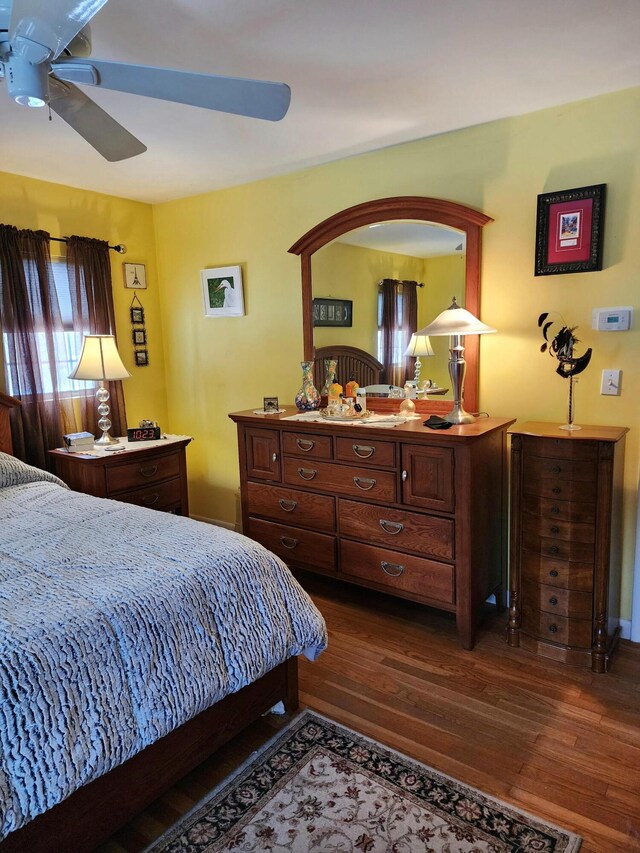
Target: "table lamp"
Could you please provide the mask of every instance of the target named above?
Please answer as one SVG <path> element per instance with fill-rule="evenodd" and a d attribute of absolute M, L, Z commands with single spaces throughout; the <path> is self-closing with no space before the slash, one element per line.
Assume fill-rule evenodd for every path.
<path fill-rule="evenodd" d="M 428 357 L 436 355 L 430 343 L 428 335 L 413 333 L 404 355 L 416 358 L 414 380 L 417 390 L 420 389 L 420 384 L 421 363 L 420 356 L 426 356 Z"/>
<path fill-rule="evenodd" d="M 454 402 L 453 408 L 443 419 L 453 424 L 463 424 L 472 423 L 477 419 L 471 414 L 466 412 L 463 407 L 464 381 L 466 370 L 466 363 L 464 357 L 464 336 L 471 334 L 482 334 L 493 333 L 497 330 L 483 323 L 471 313 L 458 305 L 454 296 L 451 306 L 443 311 L 428 325 L 415 334 L 419 335 L 440 336 L 450 336 L 449 349 L 450 354 L 449 371 L 452 383 Z"/>
<path fill-rule="evenodd" d="M 118 442 L 109 433 L 112 423 L 108 416 L 110 412 L 108 402 L 110 395 L 104 385 L 105 381 L 121 380 L 130 376 L 119 355 L 114 335 L 85 335 L 81 355 L 77 364 L 69 379 L 99 381 L 99 386 L 96 393 L 99 415 L 98 426 L 102 431 L 102 436 L 95 442 L 96 446 L 107 446 Z"/>

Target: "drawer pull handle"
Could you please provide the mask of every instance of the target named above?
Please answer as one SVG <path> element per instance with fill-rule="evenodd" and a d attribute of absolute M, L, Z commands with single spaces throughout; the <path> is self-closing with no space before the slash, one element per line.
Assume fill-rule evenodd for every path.
<path fill-rule="evenodd" d="M 304 452 L 308 452 L 315 447 L 315 441 L 308 439 L 303 439 L 297 438 L 296 443 L 299 449 Z"/>
<path fill-rule="evenodd" d="M 549 572 L 549 575 L 554 578 L 557 578 L 558 576 L 558 571 L 554 569 Z"/>
<path fill-rule="evenodd" d="M 554 634 L 556 633 L 558 629 L 556 624 L 551 624 L 548 629 L 550 633 Z"/>
<path fill-rule="evenodd" d="M 158 501 L 159 497 L 159 493 L 156 493 L 148 495 L 142 496 L 142 501 L 145 505 L 149 505 L 149 506 L 154 504 Z"/>
<path fill-rule="evenodd" d="M 391 535 L 397 535 L 404 529 L 404 525 L 401 523 L 391 521 L 383 519 L 379 519 L 379 523 L 383 531 Z"/>
<path fill-rule="evenodd" d="M 380 564 L 383 571 L 388 575 L 392 577 L 399 577 L 403 573 L 405 568 L 404 565 L 398 564 L 394 564 L 383 560 Z"/>
<path fill-rule="evenodd" d="M 296 548 L 299 543 L 299 540 L 294 538 L 285 536 L 281 536 L 280 539 L 281 544 L 287 549 L 292 550 Z"/>
<path fill-rule="evenodd" d="M 145 467 L 140 467 L 139 471 L 142 476 L 146 478 L 150 478 L 150 477 L 154 476 L 158 469 L 158 465 L 153 465 Z"/>
<path fill-rule="evenodd" d="M 558 604 L 558 600 L 557 597 L 553 596 L 549 599 L 549 603 L 554 606 Z"/>
<path fill-rule="evenodd" d="M 305 480 L 312 480 L 316 476 L 318 472 L 314 469 L 298 468 L 298 475 Z"/>
<path fill-rule="evenodd" d="M 375 451 L 375 448 L 371 446 L 367 446 L 363 445 L 353 444 L 352 447 L 353 450 L 356 455 L 361 458 L 368 458 L 372 456 Z"/>
<path fill-rule="evenodd" d="M 555 515 L 559 514 L 560 512 L 560 508 L 556 506 L 553 506 L 551 509 L 551 513 Z"/>
<path fill-rule="evenodd" d="M 550 528 L 550 532 L 553 534 L 558 534 L 559 532 L 559 527 L 555 526 L 553 526 Z"/>
<path fill-rule="evenodd" d="M 552 473 L 557 474 L 561 473 L 562 470 L 561 466 L 557 465 L 554 465 L 552 469 Z"/>
<path fill-rule="evenodd" d="M 295 510 L 297 506 L 297 501 L 293 500 L 279 499 L 278 503 L 282 510 L 286 512 L 291 512 Z"/>
<path fill-rule="evenodd" d="M 557 486 L 552 488 L 552 493 L 556 495 L 561 493 L 561 488 Z"/>
<path fill-rule="evenodd" d="M 549 549 L 549 553 L 554 555 L 558 554 L 560 550 L 558 546 L 551 546 Z"/>
<path fill-rule="evenodd" d="M 278 457 L 277 453 L 275 452 L 273 452 L 272 457 L 272 461 L 275 462 L 277 461 Z"/>
<path fill-rule="evenodd" d="M 376 483 L 376 480 L 371 478 L 365 478 L 353 477 L 353 481 L 358 488 L 364 491 L 368 491 L 375 487 Z"/>

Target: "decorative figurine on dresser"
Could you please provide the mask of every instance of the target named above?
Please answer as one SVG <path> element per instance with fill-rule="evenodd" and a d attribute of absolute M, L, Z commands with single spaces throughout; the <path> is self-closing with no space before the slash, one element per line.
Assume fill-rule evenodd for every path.
<path fill-rule="evenodd" d="M 621 566 L 621 508 L 626 427 L 583 426 L 579 432 L 564 431 L 553 423 L 526 423 L 511 429 L 511 513 L 509 645 L 526 647 L 542 655 L 565 663 L 590 666 L 594 672 L 605 673 L 619 633 L 620 570 Z"/>

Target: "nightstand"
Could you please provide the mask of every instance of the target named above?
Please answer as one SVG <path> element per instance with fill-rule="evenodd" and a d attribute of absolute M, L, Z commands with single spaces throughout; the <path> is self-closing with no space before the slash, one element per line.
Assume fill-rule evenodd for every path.
<path fill-rule="evenodd" d="M 50 452 L 55 461 L 56 473 L 71 489 L 98 497 L 108 498 L 181 515 L 188 516 L 188 501 L 185 448 L 192 439 L 186 436 L 171 436 L 162 440 L 140 443 L 130 443 L 123 439 L 118 440 L 126 449 L 121 452 L 110 452 L 103 450 L 92 450 L 91 454 L 71 453 L 64 449 L 55 449 Z"/>

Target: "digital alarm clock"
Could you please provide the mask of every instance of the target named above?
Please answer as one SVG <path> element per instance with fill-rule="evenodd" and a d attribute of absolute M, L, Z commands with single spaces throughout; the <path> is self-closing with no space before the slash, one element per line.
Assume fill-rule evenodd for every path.
<path fill-rule="evenodd" d="M 161 428 L 158 426 L 150 426 L 146 427 L 127 428 L 127 439 L 129 442 L 133 442 L 157 440 L 161 438 Z"/>

